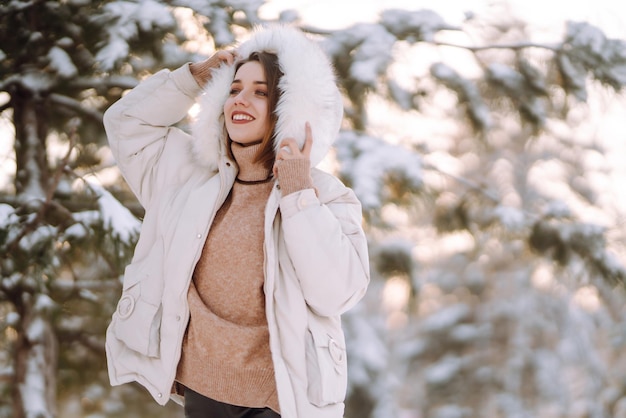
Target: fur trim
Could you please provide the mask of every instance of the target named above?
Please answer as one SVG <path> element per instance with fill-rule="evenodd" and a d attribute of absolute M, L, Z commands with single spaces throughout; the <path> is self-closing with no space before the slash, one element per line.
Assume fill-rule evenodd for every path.
<path fill-rule="evenodd" d="M 239 45 L 236 49 L 241 59 L 246 59 L 254 51 L 265 51 L 277 54 L 280 67 L 283 73 L 279 85 L 282 93 L 276 109 L 277 117 L 275 148 L 278 149 L 281 140 L 290 137 L 295 139 L 301 147 L 304 143 L 305 131 L 305 122 L 309 122 L 312 128 L 313 142 L 311 157 L 312 166 L 317 165 L 325 156 L 339 132 L 343 115 L 342 97 L 339 92 L 331 62 L 319 46 L 297 29 L 289 26 L 271 26 L 255 29 L 250 39 Z M 214 72 L 211 80 L 205 88 L 205 93 L 200 101 L 200 111 L 197 119 L 193 126 L 195 159 L 204 167 L 216 171 L 219 159 L 225 152 L 226 139 L 223 116 L 223 105 L 228 96 L 231 82 L 234 76 L 234 66 L 223 66 Z"/>
<path fill-rule="evenodd" d="M 224 121 L 223 106 L 229 94 L 231 83 L 234 77 L 234 66 L 224 65 L 212 72 L 212 77 L 205 87 L 205 92 L 200 100 L 200 110 L 197 117 L 192 126 L 193 140 L 193 158 L 200 166 L 211 171 L 217 171 L 220 157 L 225 154 L 226 135 Z"/>

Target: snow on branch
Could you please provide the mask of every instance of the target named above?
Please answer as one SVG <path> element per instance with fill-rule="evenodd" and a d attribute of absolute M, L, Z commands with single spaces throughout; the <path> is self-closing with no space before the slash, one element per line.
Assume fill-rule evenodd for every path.
<path fill-rule="evenodd" d="M 569 60 L 569 66 L 563 66 L 561 70 L 564 76 L 574 80 L 580 76 L 580 70 L 591 72 L 596 79 L 619 92 L 626 83 L 626 41 L 617 39 L 608 39 L 600 29 L 586 22 L 568 22 L 565 45 L 562 51 L 562 59 Z M 576 88 L 580 82 L 576 81 Z"/>
<path fill-rule="evenodd" d="M 72 61 L 71 57 L 61 48 L 57 46 L 53 46 L 49 51 L 47 56 L 50 62 L 49 64 L 52 69 L 63 78 L 72 78 L 78 74 L 78 70 Z"/>
<path fill-rule="evenodd" d="M 605 229 L 599 225 L 549 217 L 538 220 L 534 225 L 529 240 L 530 246 L 536 251 L 549 254 L 558 262 L 563 265 L 568 264 L 573 255 L 577 255 L 603 276 L 615 282 L 626 283 L 626 268 L 610 253 L 606 249 Z"/>
<path fill-rule="evenodd" d="M 445 22 L 441 16 L 434 11 L 425 9 L 414 11 L 410 11 L 399 9 L 388 9 L 381 13 L 380 23 L 390 32 L 400 39 L 412 38 L 414 42 L 418 40 L 433 41 L 436 33 L 442 30 L 456 30 L 460 29 Z"/>
<path fill-rule="evenodd" d="M 118 61 L 127 57 L 130 50 L 128 42 L 135 39 L 140 32 L 149 32 L 156 29 L 168 30 L 174 27 L 176 23 L 167 6 L 155 0 L 147 0 L 139 2 L 126 2 L 120 1 L 107 3 L 102 8 L 102 13 L 92 19 L 97 23 L 101 23 L 106 29 L 108 39 L 95 57 L 104 71 L 110 71 Z"/>
<path fill-rule="evenodd" d="M 340 137 L 336 143 L 337 156 L 342 164 L 341 174 L 349 180 L 354 191 L 357 195 L 366 211 L 378 209 L 389 199 L 393 198 L 393 194 L 388 186 L 391 180 L 402 183 L 402 189 L 406 191 L 415 191 L 421 189 L 423 184 L 422 171 L 422 160 L 417 154 L 410 152 L 403 147 L 387 143 L 381 139 L 358 134 L 352 131 L 341 132 Z"/>
<path fill-rule="evenodd" d="M 462 77 L 451 67 L 443 63 L 436 63 L 431 66 L 430 71 L 433 76 L 440 81 L 447 87 L 456 93 L 460 102 L 466 105 L 466 110 L 472 123 L 477 130 L 485 130 L 492 126 L 492 122 L 489 110 L 484 102 L 476 84 Z"/>
<path fill-rule="evenodd" d="M 114 87 L 118 87 L 122 89 L 132 89 L 138 84 L 138 80 L 131 76 L 110 75 L 104 78 L 100 77 L 80 77 L 72 80 L 72 86 L 78 88 L 93 88 L 97 90 L 102 89 L 109 89 Z"/>
<path fill-rule="evenodd" d="M 96 121 L 101 122 L 103 117 L 102 113 L 93 109 L 87 108 L 80 102 L 70 97 L 55 93 L 51 93 L 49 97 L 52 102 L 59 105 L 75 111 L 86 116 L 87 116 Z"/>
<path fill-rule="evenodd" d="M 392 58 L 390 54 L 397 39 L 383 27 L 376 24 L 361 24 L 352 27 L 352 35 L 359 38 L 358 45 L 354 51 L 353 61 L 350 70 L 351 77 L 360 82 L 371 87 L 375 87 L 380 74 L 384 74 Z"/>
<path fill-rule="evenodd" d="M 114 237 L 127 244 L 132 244 L 139 233 L 141 222 L 125 207 L 113 196 L 93 178 L 88 179 L 91 190 L 96 193 L 98 200 L 98 205 L 104 228 L 110 230 Z"/>
<path fill-rule="evenodd" d="M 258 15 L 258 9 L 266 2 L 263 0 L 227 0 L 223 1 L 189 0 L 176 0 L 172 3 L 178 7 L 184 7 L 192 10 L 199 15 L 208 19 L 204 25 L 213 38 L 217 46 L 228 45 L 235 41 L 230 25 L 234 23 L 245 26 L 262 23 Z M 235 13 L 240 14 L 242 11 L 245 18 L 235 20 Z"/>

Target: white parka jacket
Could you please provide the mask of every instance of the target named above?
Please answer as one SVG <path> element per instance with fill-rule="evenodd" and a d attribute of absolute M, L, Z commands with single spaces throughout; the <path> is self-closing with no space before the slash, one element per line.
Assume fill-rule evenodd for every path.
<path fill-rule="evenodd" d="M 146 211 L 139 240 L 131 263 L 125 270 L 122 295 L 106 334 L 106 349 L 110 380 L 113 385 L 136 381 L 145 386 L 158 403 L 165 404 L 170 397 L 189 315 L 187 293 L 194 269 L 216 212 L 227 197 L 237 173 L 236 163 L 227 157 L 223 109 L 234 74 L 233 66 L 223 66 L 215 70 L 199 101 L 200 112 L 191 135 L 174 126 L 185 117 L 201 91 L 186 65 L 174 71 L 164 70 L 145 80 L 107 110 L 104 122 L 112 151 L 125 178 Z M 312 176 L 316 190 L 306 189 L 283 197 L 278 183 L 272 189 L 265 211 L 264 233 L 266 310 L 281 416 L 285 418 L 337 418 L 343 415 L 347 378 L 345 343 L 339 316 L 355 305 L 365 293 L 369 280 L 367 244 L 361 225 L 361 207 L 353 192 L 331 175 L 312 168 Z M 237 47 L 239 56 L 245 58 L 253 51 L 263 50 L 277 53 L 283 74 L 280 84 L 282 94 L 278 104 L 277 143 L 286 137 L 293 137 L 303 145 L 306 120 L 310 122 L 313 134 L 312 167 L 326 154 L 339 130 L 342 116 L 342 102 L 329 61 L 317 45 L 295 29 L 282 26 L 255 31 L 250 39 Z"/>

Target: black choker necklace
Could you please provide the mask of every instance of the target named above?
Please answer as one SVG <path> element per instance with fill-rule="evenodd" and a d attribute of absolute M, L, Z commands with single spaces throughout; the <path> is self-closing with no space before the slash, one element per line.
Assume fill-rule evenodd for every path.
<path fill-rule="evenodd" d="M 238 145 L 243 148 L 246 148 L 252 146 L 257 145 L 262 143 L 262 140 L 246 143 L 241 143 L 234 141 L 231 142 L 234 143 Z"/>
<path fill-rule="evenodd" d="M 236 182 L 240 184 L 247 185 L 252 185 L 266 183 L 272 180 L 273 180 L 273 175 L 270 175 L 268 178 L 260 180 L 242 180 L 238 178 L 235 179 Z"/>

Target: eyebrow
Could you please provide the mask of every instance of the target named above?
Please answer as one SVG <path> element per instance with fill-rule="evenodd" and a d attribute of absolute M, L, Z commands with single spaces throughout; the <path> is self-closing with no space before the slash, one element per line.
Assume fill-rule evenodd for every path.
<path fill-rule="evenodd" d="M 267 82 L 263 81 L 254 81 L 253 84 L 260 85 L 267 85 Z M 236 79 L 232 81 L 231 85 L 234 84 L 238 83 L 242 83 L 243 82 L 239 79 Z"/>

